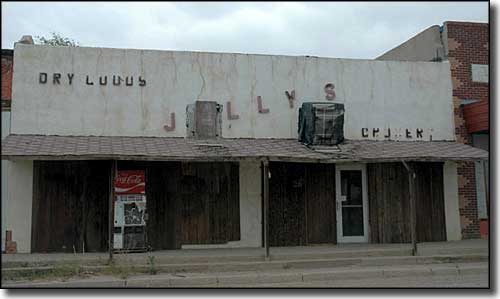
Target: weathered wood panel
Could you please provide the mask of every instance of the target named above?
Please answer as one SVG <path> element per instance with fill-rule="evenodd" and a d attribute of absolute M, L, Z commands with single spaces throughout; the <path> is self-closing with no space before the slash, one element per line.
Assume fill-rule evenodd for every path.
<path fill-rule="evenodd" d="M 369 209 L 370 239 L 372 243 L 406 243 L 411 242 L 410 212 L 408 174 L 402 163 L 377 163 L 368 165 L 367 169 L 368 185 Z M 417 241 L 420 242 L 445 240 L 444 213 L 444 200 L 442 170 L 442 163 L 413 163 L 417 177 L 415 183 L 417 215 Z"/>
<path fill-rule="evenodd" d="M 336 243 L 335 216 L 334 175 L 334 165 L 328 165 L 297 163 L 286 163 L 270 162 L 270 169 L 271 173 L 270 186 L 269 213 L 269 241 L 271 246 L 295 246 L 316 243 Z"/>
<path fill-rule="evenodd" d="M 271 163 L 269 164 L 271 175 L 269 182 L 269 242 L 270 246 L 297 246 L 306 244 L 305 201 L 305 165 L 296 163 Z"/>
<path fill-rule="evenodd" d="M 335 169 L 334 164 L 307 164 L 306 169 L 306 180 L 305 185 L 306 207 L 307 239 L 307 244 L 332 243 L 336 244 L 336 221 L 335 198 Z"/>
<path fill-rule="evenodd" d="M 240 240 L 239 187 L 239 166 L 235 163 L 191 163 L 169 162 L 159 163 L 155 162 L 147 164 L 146 183 L 147 202 L 149 218 L 148 223 L 148 239 L 154 250 L 180 248 L 182 244 L 214 244 Z"/>
<path fill-rule="evenodd" d="M 147 241 L 153 250 L 170 249 L 180 248 L 181 243 L 178 237 L 181 229 L 178 219 L 177 212 L 180 210 L 178 206 L 180 202 L 178 194 L 179 190 L 177 183 L 180 173 L 180 163 L 176 162 L 155 162 L 153 163 L 146 163 L 145 167 L 137 168 L 146 170 L 146 194 L 148 218 L 147 223 Z M 129 170 L 137 169 L 129 167 Z"/>
<path fill-rule="evenodd" d="M 146 170 L 146 190 L 148 218 L 146 231 L 149 245 L 155 250 L 180 248 L 182 244 L 198 244 L 221 243 L 240 239 L 239 196 L 239 165 L 235 163 L 185 163 L 183 167 L 181 162 L 156 162 L 118 161 L 118 170 Z M 85 245 L 85 251 L 106 251 L 108 247 L 108 201 L 109 191 L 108 178 L 111 164 L 107 161 L 35 161 L 34 166 L 34 182 L 32 236 L 32 252 L 72 252 L 73 248 L 80 253 Z"/>
<path fill-rule="evenodd" d="M 235 241 L 240 239 L 239 195 L 239 165 L 232 163 L 183 163 L 182 170 L 182 176 L 180 181 L 182 216 L 182 244 L 212 244 L 225 243 L 229 241 Z"/>
<path fill-rule="evenodd" d="M 34 177 L 32 225 L 32 252 L 81 252 L 85 250 L 86 252 L 103 251 L 107 249 L 108 231 L 108 196 L 109 192 L 108 177 L 111 164 L 107 161 L 34 161 Z"/>
<path fill-rule="evenodd" d="M 229 169 L 229 173 L 225 176 L 230 178 L 229 179 L 228 208 L 228 232 L 227 239 L 231 241 L 241 240 L 240 229 L 240 192 L 239 179 L 240 167 L 238 163 L 231 163 L 229 168 L 224 168 L 227 172 Z"/>
<path fill-rule="evenodd" d="M 419 163 L 415 165 L 415 170 L 417 174 L 416 183 L 416 195 L 417 217 L 416 221 L 417 227 L 417 239 L 419 242 L 440 241 L 446 241 L 446 236 L 444 202 L 443 177 L 443 170 L 442 163 Z"/>
<path fill-rule="evenodd" d="M 402 163 L 382 163 L 380 164 L 368 164 L 367 170 L 368 182 L 369 210 L 369 216 L 371 243 L 405 243 L 411 241 L 409 217 L 408 176 Z"/>

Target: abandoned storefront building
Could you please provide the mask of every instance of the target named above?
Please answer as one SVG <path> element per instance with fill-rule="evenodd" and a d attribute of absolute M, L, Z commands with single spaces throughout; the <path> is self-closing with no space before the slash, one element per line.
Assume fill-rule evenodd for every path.
<path fill-rule="evenodd" d="M 2 158 L 9 162 L 6 227 L 19 252 L 89 252 L 115 250 L 157 250 L 191 248 L 288 246 L 353 242 L 368 243 L 399 243 L 460 240 L 467 220 L 459 211 L 457 162 L 488 159 L 486 151 L 455 142 L 451 78 L 449 62 L 407 62 L 280 56 L 47 46 L 15 44 L 10 135 L 2 142 Z"/>

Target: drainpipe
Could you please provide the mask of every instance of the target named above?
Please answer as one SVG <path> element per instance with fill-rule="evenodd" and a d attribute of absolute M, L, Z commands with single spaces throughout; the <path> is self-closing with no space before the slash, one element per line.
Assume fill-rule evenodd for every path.
<path fill-rule="evenodd" d="M 412 250 L 412 254 L 414 257 L 417 253 L 416 237 L 417 233 L 416 226 L 416 207 L 415 190 L 414 181 L 416 177 L 412 164 L 407 164 L 403 159 L 402 162 L 408 173 L 409 190 L 410 208 L 410 218 L 411 234 Z"/>
<path fill-rule="evenodd" d="M 263 209 L 264 213 L 263 217 L 264 229 L 264 239 L 265 255 L 265 259 L 269 261 L 269 180 L 270 176 L 269 167 L 269 160 L 267 159 L 262 161 L 263 171 L 263 202 Z"/>
<path fill-rule="evenodd" d="M 108 236 L 109 246 L 108 244 L 109 252 L 109 262 L 111 262 L 113 257 L 113 250 L 114 244 L 113 240 L 114 224 L 114 184 L 115 180 L 117 163 L 114 159 L 111 164 L 110 170 L 109 181 L 109 197 L 108 220 Z"/>

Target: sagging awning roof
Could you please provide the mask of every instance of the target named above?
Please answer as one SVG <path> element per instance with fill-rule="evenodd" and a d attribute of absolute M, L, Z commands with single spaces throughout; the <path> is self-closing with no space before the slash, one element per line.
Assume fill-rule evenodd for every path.
<path fill-rule="evenodd" d="M 411 161 L 452 161 L 483 160 L 488 159 L 488 152 L 477 148 L 455 142 L 445 141 L 417 141 L 413 142 L 381 141 L 364 141 L 346 140 L 338 146 L 316 146 L 308 147 L 302 144 L 295 139 L 275 139 L 259 138 L 255 139 L 239 138 L 230 138 L 203 140 L 167 137 L 71 136 L 24 135 L 9 135 L 2 143 L 2 159 L 53 160 L 97 160 L 101 159 L 126 160 L 190 161 L 236 161 L 248 159 L 267 159 L 271 161 L 312 162 L 334 163 L 339 162 L 370 162 Z"/>
<path fill-rule="evenodd" d="M 357 140 L 346 140 L 338 146 L 339 152 L 329 154 L 335 159 L 350 160 L 360 162 L 384 162 L 399 161 L 403 160 L 408 161 L 460 161 L 483 160 L 489 159 L 489 153 L 484 150 L 456 142 L 450 141 L 382 141 Z M 332 147 L 316 146 L 314 149 L 319 152 L 327 154 L 332 151 Z"/>
<path fill-rule="evenodd" d="M 312 150 L 293 139 L 232 139 L 228 138 L 203 140 L 171 137 L 150 137 L 64 136 L 26 135 L 9 135 L 2 143 L 2 159 L 56 160 L 54 159 L 73 160 L 111 159 L 122 160 L 205 161 L 223 161 L 253 159 L 263 159 L 289 161 L 308 161 L 313 162 L 326 159 L 326 155 Z"/>

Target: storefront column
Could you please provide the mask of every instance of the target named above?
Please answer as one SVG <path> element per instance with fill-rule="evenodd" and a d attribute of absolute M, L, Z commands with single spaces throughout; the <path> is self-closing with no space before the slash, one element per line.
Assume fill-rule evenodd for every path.
<path fill-rule="evenodd" d="M 17 253 L 31 253 L 31 247 L 32 214 L 33 198 L 33 161 L 16 160 L 18 161 L 10 161 L 8 172 L 8 185 L 8 201 L 6 215 L 6 230 L 12 231 L 12 241 L 17 243 Z"/>

